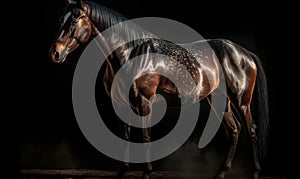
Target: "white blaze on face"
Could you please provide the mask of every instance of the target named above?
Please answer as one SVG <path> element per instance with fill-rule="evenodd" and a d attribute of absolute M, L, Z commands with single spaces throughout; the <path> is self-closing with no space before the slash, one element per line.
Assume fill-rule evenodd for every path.
<path fill-rule="evenodd" d="M 66 13 L 63 19 L 63 21 L 62 25 L 66 24 L 65 23 L 71 15 L 71 12 L 67 12 L 69 13 Z"/>
<path fill-rule="evenodd" d="M 71 15 L 71 12 L 67 12 L 69 13 L 66 13 L 63 19 L 62 26 L 62 28 Z M 62 38 L 65 32 L 65 30 L 62 30 L 60 36 L 59 34 L 59 38 L 58 39 Z"/>

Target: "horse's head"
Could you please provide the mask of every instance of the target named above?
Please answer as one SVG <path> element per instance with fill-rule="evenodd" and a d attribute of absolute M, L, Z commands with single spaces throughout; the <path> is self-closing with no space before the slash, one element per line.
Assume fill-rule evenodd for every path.
<path fill-rule="evenodd" d="M 60 63 L 65 62 L 67 55 L 76 49 L 82 44 L 86 43 L 90 40 L 93 33 L 94 29 L 93 25 L 86 13 L 87 9 L 86 5 L 80 0 L 68 0 L 68 5 L 64 14 L 61 20 L 61 27 L 57 37 L 54 42 L 50 49 L 50 56 L 53 62 Z"/>

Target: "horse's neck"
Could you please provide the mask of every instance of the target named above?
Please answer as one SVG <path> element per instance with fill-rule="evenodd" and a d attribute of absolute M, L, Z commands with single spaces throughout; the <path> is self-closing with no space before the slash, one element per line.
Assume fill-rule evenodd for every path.
<path fill-rule="evenodd" d="M 109 45 L 110 43 L 111 52 L 113 52 L 111 56 L 106 60 L 107 63 L 103 79 L 103 81 L 107 94 L 110 95 L 111 87 L 114 77 L 119 69 L 124 65 L 129 58 L 130 55 L 133 48 L 133 47 L 127 44 L 119 38 L 114 38 L 116 34 L 112 34 L 108 40 L 107 38 Z"/>
<path fill-rule="evenodd" d="M 102 42 L 108 45 L 108 51 L 113 54 L 107 61 L 106 71 L 105 69 L 104 83 L 107 93 L 110 94 L 110 90 L 113 78 L 117 72 L 126 62 L 130 57 L 130 55 L 135 46 L 143 42 L 143 40 L 136 40 L 139 39 L 144 39 L 150 36 L 143 31 L 135 24 L 129 22 L 118 26 L 118 20 L 122 22 L 127 20 L 124 18 L 113 17 L 115 14 L 117 16 L 119 15 L 114 13 L 108 14 L 112 17 L 105 17 L 107 18 L 118 19 L 110 23 L 102 20 L 105 18 L 100 18 L 98 13 L 91 13 L 91 10 L 89 10 L 89 16 L 97 32 L 96 34 L 99 33 L 103 39 Z M 94 10 L 93 12 L 98 12 Z M 111 24 L 113 27 L 111 28 Z"/>
<path fill-rule="evenodd" d="M 98 34 L 100 32 L 110 47 L 110 51 L 114 52 L 117 58 L 112 59 L 114 60 L 118 60 L 121 67 L 128 59 L 134 46 L 139 44 L 141 41 L 141 44 L 143 40 L 139 40 L 137 39 L 143 39 L 148 37 L 149 35 L 148 33 L 136 24 L 128 20 L 120 14 L 114 11 L 102 6 L 96 4 L 88 1 L 88 15 L 92 23 L 97 30 Z M 129 43 L 127 42 L 138 41 L 138 43 Z M 102 11 L 104 13 L 98 13 Z"/>

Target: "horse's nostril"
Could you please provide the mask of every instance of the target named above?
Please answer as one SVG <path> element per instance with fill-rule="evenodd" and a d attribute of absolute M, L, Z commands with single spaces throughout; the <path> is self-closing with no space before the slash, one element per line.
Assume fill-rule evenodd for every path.
<path fill-rule="evenodd" d="M 58 60 L 59 56 L 59 54 L 56 50 L 54 53 L 55 60 Z"/>

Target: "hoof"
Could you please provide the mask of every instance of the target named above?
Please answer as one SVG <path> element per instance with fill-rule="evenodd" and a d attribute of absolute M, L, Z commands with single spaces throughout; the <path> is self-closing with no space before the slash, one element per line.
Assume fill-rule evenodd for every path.
<path fill-rule="evenodd" d="M 254 172 L 253 175 L 253 179 L 259 179 L 259 172 Z"/>
<path fill-rule="evenodd" d="M 150 178 L 150 174 L 146 173 L 144 173 L 142 177 L 142 179 L 149 179 Z"/>
<path fill-rule="evenodd" d="M 216 179 L 225 179 L 225 172 L 220 172 L 213 178 Z"/>
<path fill-rule="evenodd" d="M 123 179 L 123 177 L 126 172 L 124 172 L 124 173 L 119 171 L 115 177 L 113 178 L 116 179 Z"/>
<path fill-rule="evenodd" d="M 215 179 L 225 179 L 225 176 L 219 175 L 218 175 L 213 178 Z"/>
<path fill-rule="evenodd" d="M 127 171 L 129 170 L 129 166 L 127 165 L 123 165 L 118 172 L 114 178 L 115 179 L 123 179 L 124 176 Z"/>
<path fill-rule="evenodd" d="M 143 173 L 142 179 L 149 179 L 152 172 L 152 166 L 150 162 L 146 163 Z"/>

